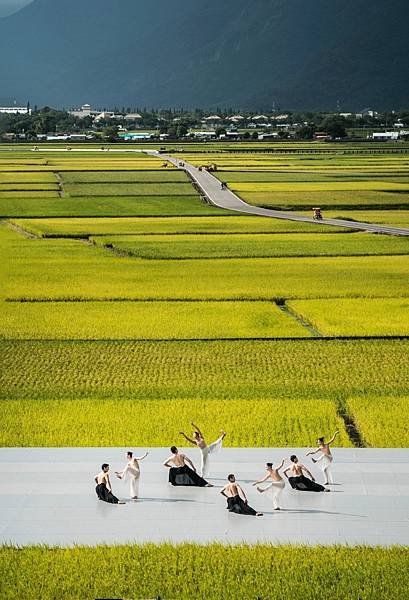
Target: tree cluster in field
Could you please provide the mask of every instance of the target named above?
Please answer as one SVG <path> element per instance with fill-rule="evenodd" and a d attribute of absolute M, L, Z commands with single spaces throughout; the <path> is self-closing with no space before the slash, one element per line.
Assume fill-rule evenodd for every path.
<path fill-rule="evenodd" d="M 188 110 L 180 109 L 136 109 L 133 120 L 125 117 L 131 109 L 115 108 L 112 114 L 97 120 L 91 115 L 80 118 L 65 110 L 59 110 L 48 107 L 36 108 L 30 114 L 0 114 L 0 137 L 4 139 L 23 139 L 34 141 L 46 135 L 88 134 L 90 139 L 99 139 L 112 142 L 120 139 L 119 131 L 146 129 L 153 131 L 152 137 L 158 137 L 163 133 L 170 139 L 187 139 L 197 130 L 212 128 L 216 138 L 221 139 L 226 137 L 244 140 L 258 140 L 260 134 L 272 134 L 280 139 L 294 139 L 305 140 L 312 139 L 318 135 L 325 135 L 332 139 L 366 137 L 366 131 L 409 127 L 409 111 L 378 113 L 374 111 L 366 111 L 362 113 L 296 112 L 289 111 L 281 115 L 274 112 L 259 115 L 241 111 L 239 119 L 233 120 L 238 111 L 232 109 L 218 110 L 211 114 L 201 109 Z"/>

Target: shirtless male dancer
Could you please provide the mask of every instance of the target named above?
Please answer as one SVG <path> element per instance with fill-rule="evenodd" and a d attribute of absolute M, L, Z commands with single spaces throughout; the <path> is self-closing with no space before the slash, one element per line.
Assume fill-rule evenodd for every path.
<path fill-rule="evenodd" d="M 262 516 L 263 513 L 258 512 L 248 505 L 247 498 L 243 489 L 237 482 L 233 473 L 228 476 L 228 483 L 220 492 L 223 496 L 227 498 L 227 509 L 232 513 L 256 516 Z"/>
<path fill-rule="evenodd" d="M 97 495 L 99 499 L 105 502 L 113 504 L 126 504 L 122 501 L 119 501 L 117 497 L 114 496 L 112 492 L 112 488 L 109 476 L 109 464 L 105 463 L 101 467 L 101 471 L 95 478 L 95 483 L 97 484 L 95 490 Z"/>
<path fill-rule="evenodd" d="M 315 479 L 311 473 L 303 464 L 299 463 L 298 459 L 296 455 L 290 456 L 291 466 L 284 470 L 283 474 L 286 476 L 292 488 L 301 491 L 326 492 L 330 492 L 331 490 L 315 482 Z M 290 471 L 291 475 L 286 474 Z M 309 477 L 305 476 L 305 472 Z"/>
<path fill-rule="evenodd" d="M 307 453 L 306 456 L 312 455 L 321 452 L 320 458 L 316 459 L 312 458 L 312 462 L 315 463 L 321 462 L 321 467 L 324 474 L 325 480 L 324 485 L 328 485 L 333 484 L 332 470 L 331 470 L 333 459 L 331 452 L 330 446 L 334 441 L 337 435 L 339 435 L 339 431 L 336 431 L 332 437 L 328 442 L 325 442 L 325 438 L 321 437 L 316 440 L 319 446 L 316 450 L 313 450 Z"/>
<path fill-rule="evenodd" d="M 285 483 L 282 477 L 279 472 L 282 467 L 283 467 L 285 462 L 285 458 L 283 458 L 281 462 L 277 467 L 273 468 L 273 463 L 266 463 L 266 467 L 267 473 L 265 477 L 253 483 L 253 486 L 258 486 L 258 484 L 262 483 L 270 479 L 269 485 L 263 489 L 264 488 L 257 487 L 257 490 L 261 493 L 268 491 L 271 493 L 272 497 L 274 510 L 280 510 L 279 499 L 285 487 Z"/>
<path fill-rule="evenodd" d="M 222 430 L 221 432 L 221 436 L 214 442 L 209 445 L 207 445 L 203 435 L 199 428 L 192 421 L 191 424 L 194 429 L 193 435 L 195 439 L 189 438 L 182 430 L 180 433 L 188 442 L 192 444 L 197 446 L 200 450 L 201 454 L 201 468 L 200 473 L 202 477 L 206 477 L 209 473 L 209 460 L 208 458 L 209 454 L 216 453 L 221 449 L 223 440 L 227 433 Z"/>
<path fill-rule="evenodd" d="M 170 448 L 172 455 L 162 464 L 169 469 L 169 483 L 175 486 L 181 486 L 213 487 L 213 485 L 209 483 L 203 478 L 197 474 L 196 469 L 192 461 L 184 454 L 179 452 L 178 448 L 175 445 Z"/>

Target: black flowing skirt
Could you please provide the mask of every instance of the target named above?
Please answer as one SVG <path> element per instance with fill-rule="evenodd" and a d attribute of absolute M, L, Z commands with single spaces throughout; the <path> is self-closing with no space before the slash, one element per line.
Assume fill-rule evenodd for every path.
<path fill-rule="evenodd" d="M 108 503 L 117 504 L 119 502 L 118 498 L 113 495 L 108 489 L 104 483 L 101 483 L 96 486 L 95 490 L 97 495 L 99 499 Z"/>
<path fill-rule="evenodd" d="M 171 467 L 169 471 L 169 482 L 174 486 L 191 486 L 204 487 L 209 483 L 201 477 L 194 471 L 186 465 L 182 467 Z"/>
<path fill-rule="evenodd" d="M 306 491 L 321 492 L 325 491 L 324 486 L 315 482 L 303 475 L 293 477 L 289 477 L 289 482 L 292 488 L 301 491 Z"/>
<path fill-rule="evenodd" d="M 255 516 L 257 514 L 255 510 L 246 503 L 243 500 L 239 495 L 235 495 L 237 496 L 227 498 L 227 507 L 230 512 L 233 512 L 238 514 L 249 515 Z"/>

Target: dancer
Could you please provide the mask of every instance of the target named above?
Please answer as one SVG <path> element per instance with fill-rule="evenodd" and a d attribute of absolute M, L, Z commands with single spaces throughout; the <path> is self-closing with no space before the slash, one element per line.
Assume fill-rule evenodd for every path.
<path fill-rule="evenodd" d="M 113 504 L 125 504 L 125 502 L 117 500 L 119 499 L 113 495 L 109 475 L 109 464 L 105 463 L 101 467 L 102 471 L 95 477 L 95 483 L 97 484 L 95 490 L 97 495 L 99 499 L 105 502 Z"/>
<path fill-rule="evenodd" d="M 283 467 L 285 462 L 285 458 L 283 458 L 279 466 L 273 469 L 273 463 L 268 462 L 266 465 L 267 475 L 263 478 L 253 484 L 253 486 L 258 486 L 258 484 L 262 483 L 270 479 L 271 481 L 267 487 L 263 489 L 259 487 L 256 488 L 261 494 L 267 491 L 271 494 L 273 503 L 274 510 L 280 510 L 279 500 L 285 487 L 285 483 L 282 477 L 279 472 L 282 467 Z"/>
<path fill-rule="evenodd" d="M 184 436 L 186 440 L 199 448 L 201 453 L 201 466 L 200 473 L 203 478 L 209 475 L 209 454 L 218 453 L 221 449 L 223 440 L 227 433 L 222 430 L 221 432 L 221 436 L 214 442 L 209 445 L 207 445 L 204 438 L 202 433 L 198 427 L 192 422 L 190 423 L 194 429 L 193 435 L 194 439 L 188 437 L 184 432 L 180 432 L 180 435 Z"/>
<path fill-rule="evenodd" d="M 330 492 L 329 489 L 315 482 L 313 475 L 310 472 L 305 466 L 298 462 L 298 459 L 296 455 L 292 455 L 290 459 L 293 464 L 284 471 L 284 474 L 287 478 L 292 488 L 301 491 L 326 492 Z M 291 477 L 287 475 L 288 471 L 291 471 Z M 309 478 L 304 475 L 303 472 L 308 474 Z"/>
<path fill-rule="evenodd" d="M 171 448 L 172 455 L 164 462 L 164 466 L 170 469 L 169 474 L 169 483 L 175 486 L 186 486 L 209 487 L 213 487 L 213 485 L 208 482 L 197 474 L 196 469 L 192 461 L 185 455 L 178 451 L 177 447 L 173 446 Z M 189 467 L 186 463 L 187 463 L 191 466 Z"/>
<path fill-rule="evenodd" d="M 145 452 L 145 454 L 140 457 L 133 457 L 133 453 L 128 450 L 127 455 L 128 462 L 124 469 L 120 472 L 115 472 L 117 477 L 121 479 L 128 474 L 130 482 L 130 493 L 131 499 L 135 500 L 138 498 L 139 490 L 140 469 L 138 460 L 139 462 L 148 456 L 149 452 Z"/>
<path fill-rule="evenodd" d="M 324 485 L 328 485 L 333 484 L 333 480 L 331 466 L 332 466 L 333 458 L 331 451 L 330 446 L 334 441 L 337 435 L 339 435 L 339 431 L 336 431 L 332 437 L 328 442 L 325 442 L 324 436 L 317 439 L 319 446 L 316 450 L 309 451 L 306 456 L 312 455 L 321 452 L 320 458 L 316 459 L 312 458 L 313 463 L 321 462 L 321 468 L 324 474 L 325 480 Z"/>
<path fill-rule="evenodd" d="M 262 516 L 263 513 L 258 512 L 248 505 L 247 498 L 243 489 L 236 481 L 234 474 L 228 474 L 228 483 L 220 492 L 223 496 L 227 498 L 227 509 L 231 512 L 247 515 L 256 516 Z"/>

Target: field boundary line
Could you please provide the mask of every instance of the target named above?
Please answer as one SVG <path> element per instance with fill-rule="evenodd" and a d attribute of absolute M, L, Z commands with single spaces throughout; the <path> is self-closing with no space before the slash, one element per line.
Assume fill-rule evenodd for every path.
<path fill-rule="evenodd" d="M 275 302 L 276 306 L 285 314 L 294 320 L 307 330 L 313 337 L 322 339 L 323 335 L 313 323 L 306 319 L 298 313 L 292 308 L 288 307 L 286 299 L 277 299 Z"/>
<path fill-rule="evenodd" d="M 0 221 L 0 222 L 5 224 L 11 229 L 17 233 L 28 239 L 41 239 L 42 236 L 34 233 L 23 228 L 6 219 L 4 219 Z"/>
<path fill-rule="evenodd" d="M 54 174 L 56 178 L 59 188 L 59 197 L 62 198 L 67 196 L 64 189 L 64 182 L 60 172 L 58 171 L 53 171 Z"/>
<path fill-rule="evenodd" d="M 353 415 L 349 412 L 346 400 L 343 398 L 338 398 L 334 400 L 337 413 L 338 416 L 343 420 L 345 429 L 350 440 L 354 447 L 359 448 L 366 448 L 368 447 L 362 434 L 360 431 L 358 426 Z"/>
<path fill-rule="evenodd" d="M 324 341 L 372 341 L 376 340 L 385 341 L 391 341 L 395 340 L 402 341 L 409 341 L 409 336 L 353 336 L 343 337 L 337 336 L 331 337 L 327 336 L 317 337 L 306 336 L 300 337 L 282 337 L 279 336 L 275 337 L 225 337 L 203 338 L 128 338 L 38 338 L 0 337 L 0 343 L 5 342 L 9 343 L 30 342 L 36 343 L 51 342 L 80 342 L 123 343 L 127 342 L 132 343 L 137 343 L 141 342 L 146 343 L 171 343 L 176 342 L 185 343 L 189 342 L 200 343 L 223 342 L 288 342 L 293 341 L 302 342 L 315 341 L 319 342 Z"/>
<path fill-rule="evenodd" d="M 159 303 L 157 302 L 176 303 L 180 302 L 187 303 L 210 303 L 245 302 L 249 303 L 264 302 L 273 302 L 279 305 L 283 302 L 292 301 L 317 301 L 322 300 L 326 301 L 337 300 L 363 300 L 367 301 L 376 300 L 380 300 L 407 299 L 409 296 L 405 295 L 399 296 L 375 296 L 371 297 L 363 296 L 337 296 L 293 297 L 285 299 L 278 297 L 252 297 L 248 298 L 238 297 L 204 297 L 200 298 L 184 297 L 82 297 L 78 296 L 68 297 L 47 297 L 43 296 L 35 297 L 6 297 L 2 299 L 3 302 L 10 303 L 77 303 L 100 302 L 118 303 L 122 302 L 145 303 Z M 81 240 L 88 245 L 87 239 Z"/>

